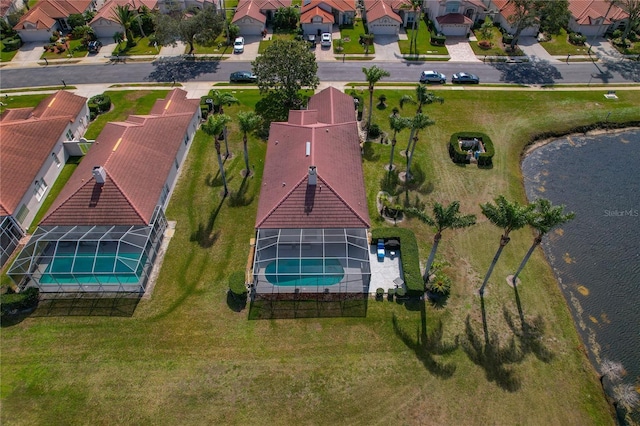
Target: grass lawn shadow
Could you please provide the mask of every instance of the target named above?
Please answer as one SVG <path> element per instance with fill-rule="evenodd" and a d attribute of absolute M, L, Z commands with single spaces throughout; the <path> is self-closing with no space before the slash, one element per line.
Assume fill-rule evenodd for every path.
<path fill-rule="evenodd" d="M 399 337 L 408 348 L 411 349 L 429 372 L 438 377 L 444 379 L 452 377 L 456 370 L 456 366 L 450 363 L 446 364 L 435 359 L 433 355 L 444 355 L 454 352 L 458 347 L 457 336 L 454 343 L 443 343 L 443 325 L 440 319 L 430 334 L 427 331 L 427 325 L 425 301 L 421 299 L 420 304 L 421 322 L 420 326 L 416 331 L 416 336 L 414 337 L 409 333 L 401 328 L 395 315 L 392 318 L 395 335 Z"/>
<path fill-rule="evenodd" d="M 122 317 L 132 317 L 141 297 L 140 293 L 74 293 L 72 294 L 48 295 L 42 296 L 37 308 L 31 315 L 35 317 L 78 316 L 99 316 Z"/>
<path fill-rule="evenodd" d="M 264 319 L 286 319 L 309 318 L 352 317 L 366 317 L 368 302 L 368 295 L 365 294 L 361 297 L 342 300 L 324 300 L 324 294 L 318 294 L 316 300 L 252 300 L 250 304 L 249 319 L 253 320 Z"/>
<path fill-rule="evenodd" d="M 197 229 L 191 236 L 190 240 L 196 242 L 203 248 L 210 248 L 218 239 L 221 231 L 217 231 L 214 233 L 212 233 L 214 224 L 217 217 L 221 209 L 224 202 L 224 197 L 223 197 L 217 207 L 212 211 L 206 224 L 199 223 Z"/>

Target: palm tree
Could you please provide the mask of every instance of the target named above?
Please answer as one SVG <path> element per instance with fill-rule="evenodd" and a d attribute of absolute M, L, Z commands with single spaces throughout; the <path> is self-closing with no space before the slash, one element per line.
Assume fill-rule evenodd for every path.
<path fill-rule="evenodd" d="M 446 207 L 437 202 L 433 205 L 433 216 L 429 216 L 426 212 L 412 208 L 406 210 L 407 214 L 416 217 L 422 222 L 428 225 L 436 228 L 436 234 L 434 235 L 433 246 L 425 267 L 424 283 L 428 282 L 430 272 L 443 231 L 447 229 L 457 229 L 471 226 L 476 223 L 476 216 L 472 214 L 466 215 L 460 215 L 459 210 L 460 205 L 459 201 L 454 201 Z"/>
<path fill-rule="evenodd" d="M 224 106 L 229 106 L 233 104 L 239 104 L 239 100 L 232 95 L 231 93 L 227 92 L 222 92 L 218 90 L 214 90 L 212 93 L 213 104 L 214 106 L 214 110 L 217 110 L 217 114 L 224 115 Z M 225 160 L 230 157 L 229 146 L 228 148 L 227 128 L 225 124 L 221 132 L 223 136 L 225 144 Z"/>
<path fill-rule="evenodd" d="M 566 214 L 563 213 L 565 206 L 553 206 L 549 200 L 541 198 L 535 201 L 534 206 L 535 210 L 533 210 L 529 218 L 529 224 L 536 231 L 536 235 L 530 248 L 521 263 L 518 269 L 512 277 L 512 283 L 516 286 L 518 276 L 521 272 L 535 249 L 541 243 L 543 236 L 549 232 L 554 228 L 575 218 L 575 212 L 570 212 Z"/>
<path fill-rule="evenodd" d="M 418 53 L 417 48 L 417 35 L 421 19 L 422 6 L 423 0 L 409 0 L 410 4 L 401 6 L 401 8 L 410 8 L 414 15 L 414 19 L 412 27 L 412 33 L 410 43 L 410 49 L 409 54 L 413 53 L 415 48 L 415 53 Z"/>
<path fill-rule="evenodd" d="M 404 105 L 408 103 L 418 105 L 416 112 L 416 114 L 422 113 L 422 107 L 436 102 L 442 104 L 445 100 L 437 95 L 433 92 L 428 91 L 427 86 L 419 83 L 415 90 L 416 95 L 415 99 L 410 95 L 405 95 L 400 98 L 400 106 L 402 109 Z M 416 130 L 412 129 L 410 134 L 407 148 L 404 154 L 408 157 L 410 149 L 412 151 L 412 143 L 414 140 Z"/>
<path fill-rule="evenodd" d="M 136 18 L 135 14 L 130 10 L 128 5 L 115 5 L 117 6 L 113 9 L 114 13 L 114 18 L 117 23 L 121 25 L 124 31 L 128 46 L 132 45 L 134 41 L 134 37 L 131 30 L 131 26 L 133 22 Z"/>
<path fill-rule="evenodd" d="M 511 231 L 523 228 L 529 221 L 533 205 L 521 205 L 517 202 L 512 203 L 505 199 L 501 194 L 494 200 L 496 204 L 486 203 L 480 205 L 483 214 L 488 218 L 490 222 L 503 229 L 503 233 L 500 239 L 500 245 L 487 272 L 479 292 L 482 297 L 484 290 L 494 268 L 505 246 L 509 243 L 510 239 L 509 235 Z"/>
<path fill-rule="evenodd" d="M 407 164 L 406 179 L 407 183 L 411 178 L 411 165 L 412 159 L 414 152 L 418 139 L 418 135 L 419 131 L 429 126 L 434 124 L 435 122 L 425 115 L 420 112 L 413 117 L 411 125 L 411 130 L 414 135 L 413 143 L 411 151 L 408 155 L 407 160 Z"/>
<path fill-rule="evenodd" d="M 244 155 L 246 171 L 245 176 L 249 176 L 250 172 L 249 165 L 249 160 L 247 144 L 247 134 L 257 129 L 261 121 L 261 116 L 252 111 L 246 112 L 238 112 L 238 120 L 240 129 L 243 133 L 243 141 Z"/>
<path fill-rule="evenodd" d="M 412 120 L 408 118 L 400 116 L 395 112 L 389 116 L 389 122 L 391 130 L 393 130 L 392 146 L 389 167 L 389 172 L 393 171 L 393 162 L 394 152 L 397 141 L 396 139 L 397 133 L 411 126 Z"/>
<path fill-rule="evenodd" d="M 389 72 L 375 65 L 369 68 L 363 67 L 362 70 L 365 75 L 366 79 L 368 83 L 369 95 L 369 107 L 367 127 L 367 139 L 369 135 L 369 129 L 371 125 L 373 101 L 374 87 L 376 83 L 384 77 L 390 76 Z"/>
<path fill-rule="evenodd" d="M 223 182 L 224 190 L 224 196 L 228 195 L 228 189 L 221 154 L 220 144 L 218 140 L 218 137 L 227 123 L 231 121 L 231 117 L 223 114 L 221 115 L 213 115 L 209 116 L 207 121 L 200 127 L 205 133 L 214 138 L 215 147 L 220 171 Z"/>

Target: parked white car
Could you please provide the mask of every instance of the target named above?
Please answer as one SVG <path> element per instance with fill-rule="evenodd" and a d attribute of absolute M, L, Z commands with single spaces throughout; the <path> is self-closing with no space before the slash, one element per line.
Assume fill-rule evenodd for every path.
<path fill-rule="evenodd" d="M 321 38 L 321 46 L 324 47 L 331 47 L 332 37 L 331 33 L 322 33 Z"/>
<path fill-rule="evenodd" d="M 234 42 L 234 53 L 243 53 L 244 51 L 244 45 L 245 41 L 243 37 L 237 37 Z"/>

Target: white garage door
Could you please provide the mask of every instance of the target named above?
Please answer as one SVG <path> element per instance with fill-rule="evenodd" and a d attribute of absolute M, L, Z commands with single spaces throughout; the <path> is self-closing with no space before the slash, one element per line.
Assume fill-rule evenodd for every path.
<path fill-rule="evenodd" d="M 452 26 L 451 25 L 447 26 L 446 25 L 442 27 L 442 33 L 447 36 L 466 36 L 469 30 L 469 27 L 463 25 L 457 26 L 458 25 Z"/>
<path fill-rule="evenodd" d="M 399 33 L 399 26 L 391 24 L 391 25 L 376 24 L 372 24 L 368 26 L 371 33 L 378 35 L 393 35 Z"/>
<path fill-rule="evenodd" d="M 236 25 L 238 25 L 240 31 L 240 35 L 244 36 L 253 35 L 260 35 L 263 29 L 264 29 L 264 25 L 260 22 L 251 18 L 247 17 L 235 22 Z"/>

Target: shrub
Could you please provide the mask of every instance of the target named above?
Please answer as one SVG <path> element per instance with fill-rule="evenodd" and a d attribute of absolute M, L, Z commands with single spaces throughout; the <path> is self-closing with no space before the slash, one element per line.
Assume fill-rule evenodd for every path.
<path fill-rule="evenodd" d="M 376 300 L 378 301 L 382 301 L 384 293 L 384 289 L 382 288 L 377 288 L 376 291 Z"/>
<path fill-rule="evenodd" d="M 611 37 L 615 39 L 615 38 L 619 38 L 621 37 L 623 33 L 622 30 L 618 29 L 617 29 L 612 33 Z"/>
<path fill-rule="evenodd" d="M 39 298 L 39 290 L 34 287 L 30 287 L 19 293 L 8 292 L 0 296 L 0 311 L 3 316 L 17 310 L 23 310 L 33 308 L 37 305 Z"/>
<path fill-rule="evenodd" d="M 89 102 L 88 105 L 89 110 L 92 117 L 93 120 L 100 112 L 100 110 L 98 105 L 92 102 Z"/>
<path fill-rule="evenodd" d="M 111 101 L 109 96 L 102 94 L 98 95 L 96 95 L 89 100 L 89 103 L 93 103 L 97 105 L 100 113 L 103 112 L 109 111 L 111 107 Z"/>
<path fill-rule="evenodd" d="M 449 296 L 451 285 L 451 279 L 441 271 L 437 271 L 434 278 L 427 283 L 427 289 L 429 292 L 445 296 Z"/>
<path fill-rule="evenodd" d="M 401 246 L 401 255 L 400 257 L 404 279 L 408 296 L 415 297 L 421 296 L 424 292 L 424 286 L 419 264 L 419 252 L 415 235 L 411 230 L 404 228 L 384 227 L 382 228 L 376 228 L 372 229 L 372 240 L 377 242 L 377 239 L 399 239 Z"/>
<path fill-rule="evenodd" d="M 478 42 L 478 46 L 483 49 L 489 49 L 493 46 L 492 45 L 491 41 L 487 40 L 483 40 Z"/>
<path fill-rule="evenodd" d="M 489 136 L 483 133 L 477 132 L 460 132 L 452 134 L 449 144 L 449 153 L 452 160 L 456 163 L 468 163 L 467 158 L 467 152 L 461 149 L 458 140 L 460 138 L 476 138 L 481 139 L 486 151 L 480 154 L 478 160 L 478 165 L 486 166 L 492 164 L 492 159 L 495 153 L 495 150 L 492 142 Z"/>
<path fill-rule="evenodd" d="M 21 39 L 16 37 L 17 38 L 12 38 L 3 40 L 4 48 L 5 51 L 13 51 L 18 49 L 21 45 L 22 44 Z"/>
<path fill-rule="evenodd" d="M 396 296 L 396 289 L 394 288 L 390 289 L 388 289 L 387 296 L 387 300 L 392 302 L 394 299 L 395 294 Z"/>
<path fill-rule="evenodd" d="M 53 35 L 51 36 L 50 36 L 49 40 L 51 43 L 55 43 L 58 39 L 58 36 Z"/>
<path fill-rule="evenodd" d="M 229 289 L 235 296 L 242 297 L 246 297 L 247 293 L 247 289 L 245 283 L 245 274 L 241 271 L 236 271 L 230 275 L 228 283 L 229 283 Z"/>
<path fill-rule="evenodd" d="M 434 33 L 432 33 L 431 36 L 431 44 L 434 45 L 444 45 L 446 41 L 446 36 L 442 35 L 437 35 Z"/>
<path fill-rule="evenodd" d="M 392 196 L 398 195 L 398 186 L 400 181 L 397 170 L 392 170 L 382 177 L 380 183 L 381 190 L 387 193 Z"/>
<path fill-rule="evenodd" d="M 381 136 L 381 130 L 378 124 L 374 123 L 370 125 L 369 126 L 368 131 L 368 135 L 370 139 L 375 139 Z"/>
<path fill-rule="evenodd" d="M 568 37 L 568 39 L 571 44 L 578 45 L 584 45 L 587 39 L 585 35 L 584 37 L 581 33 L 570 33 Z"/>
<path fill-rule="evenodd" d="M 502 43 L 505 44 L 511 44 L 511 43 L 513 40 L 513 35 L 506 33 L 502 35 Z"/>

